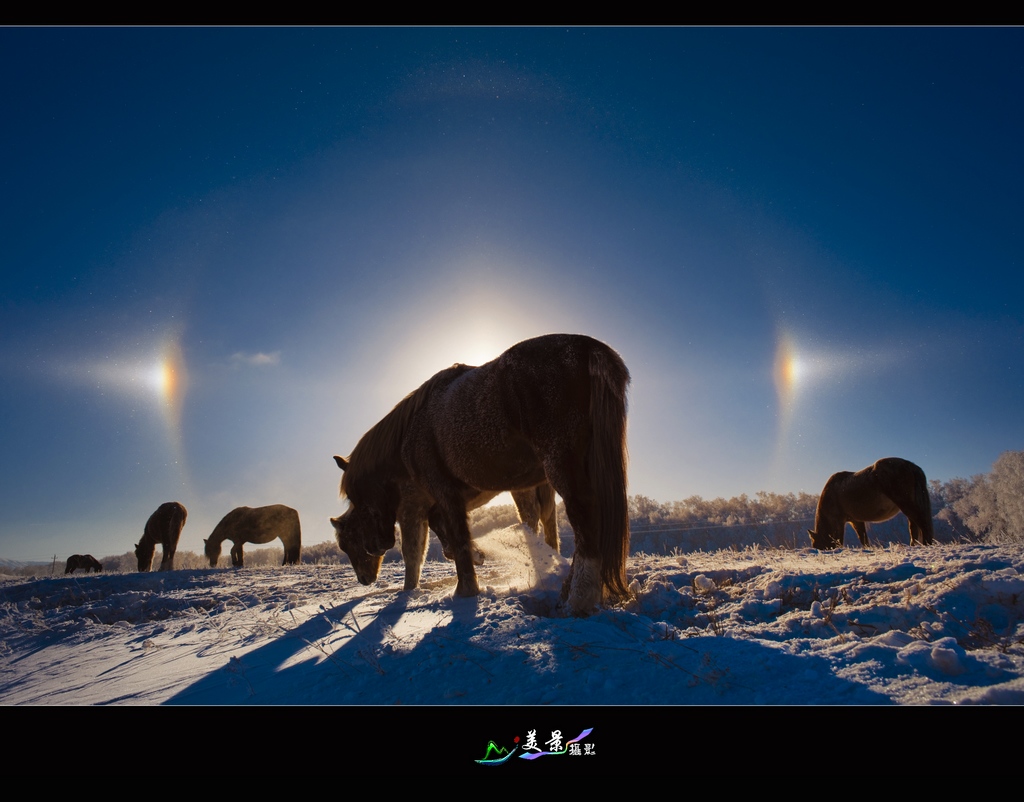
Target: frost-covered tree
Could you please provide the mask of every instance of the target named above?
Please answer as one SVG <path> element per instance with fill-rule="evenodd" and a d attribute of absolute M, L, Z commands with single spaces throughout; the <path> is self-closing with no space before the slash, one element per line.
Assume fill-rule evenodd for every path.
<path fill-rule="evenodd" d="M 957 511 L 956 505 L 970 493 L 973 481 L 960 477 L 956 477 L 945 482 L 934 479 L 929 482 L 929 494 L 931 499 L 936 539 L 942 542 L 952 539 L 972 538 L 976 536 Z"/>
<path fill-rule="evenodd" d="M 990 479 L 996 502 L 996 510 L 1006 536 L 1016 540 L 1024 539 L 1024 451 L 1006 451 L 994 463 Z"/>
<path fill-rule="evenodd" d="M 952 505 L 955 512 L 975 535 L 982 538 L 988 537 L 998 525 L 994 493 L 988 475 L 980 474 L 970 478 L 967 492 Z"/>
<path fill-rule="evenodd" d="M 952 504 L 953 510 L 976 535 L 992 540 L 1024 540 L 1024 451 L 1006 451 L 997 459 L 990 474 L 972 477 L 967 492 Z"/>

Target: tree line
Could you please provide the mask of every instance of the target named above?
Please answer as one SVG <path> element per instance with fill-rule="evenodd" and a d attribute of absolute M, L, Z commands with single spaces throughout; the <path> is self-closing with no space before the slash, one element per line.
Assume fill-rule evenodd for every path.
<path fill-rule="evenodd" d="M 761 491 L 751 496 L 744 494 L 730 498 L 705 499 L 697 495 L 664 504 L 641 494 L 628 497 L 632 553 L 658 554 L 701 550 L 708 551 L 757 545 L 772 547 L 801 548 L 810 546 L 807 530 L 813 527 L 818 495 L 800 492 L 784 494 Z M 937 542 L 972 541 L 1004 542 L 1024 540 L 1024 451 L 1006 451 L 996 460 L 990 473 L 944 481 L 930 480 L 929 489 Z M 473 537 L 519 522 L 514 504 L 484 507 L 469 514 Z M 887 522 L 867 525 L 870 539 L 880 545 L 909 542 L 908 522 L 902 514 Z M 571 543 L 573 537 L 562 502 L 558 502 L 558 519 L 561 540 Z M 856 544 L 856 537 L 851 527 L 847 527 L 846 544 Z"/>

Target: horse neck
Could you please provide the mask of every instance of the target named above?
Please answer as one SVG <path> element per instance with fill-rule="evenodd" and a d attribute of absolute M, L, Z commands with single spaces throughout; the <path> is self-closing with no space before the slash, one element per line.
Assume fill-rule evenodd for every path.
<path fill-rule="evenodd" d="M 150 536 L 146 537 L 145 532 L 143 537 L 139 542 L 137 546 L 137 552 L 136 556 L 141 559 L 143 563 L 147 563 L 150 567 L 155 554 L 156 541 Z"/>
<path fill-rule="evenodd" d="M 406 472 L 401 459 L 401 450 L 410 426 L 417 415 L 435 392 L 449 384 L 462 373 L 474 369 L 464 365 L 456 365 L 436 374 L 402 400 L 380 421 L 361 438 L 349 459 L 349 466 L 344 472 L 341 483 L 341 492 L 347 496 L 354 483 L 402 478 Z"/>
<path fill-rule="evenodd" d="M 228 533 L 215 529 L 207 539 L 208 542 L 213 545 L 220 545 L 226 540 L 231 540 L 235 543 L 234 539 L 230 537 Z"/>

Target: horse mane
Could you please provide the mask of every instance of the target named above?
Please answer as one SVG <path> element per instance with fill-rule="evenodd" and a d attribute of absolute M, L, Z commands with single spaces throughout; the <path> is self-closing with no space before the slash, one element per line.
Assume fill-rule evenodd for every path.
<path fill-rule="evenodd" d="M 348 466 L 343 472 L 340 485 L 340 494 L 347 497 L 353 485 L 367 478 L 375 478 L 382 474 L 405 471 L 401 464 L 401 449 L 411 422 L 437 389 L 448 384 L 460 375 L 474 367 L 459 363 L 437 373 L 404 398 L 382 419 L 362 436 L 347 460 Z"/>

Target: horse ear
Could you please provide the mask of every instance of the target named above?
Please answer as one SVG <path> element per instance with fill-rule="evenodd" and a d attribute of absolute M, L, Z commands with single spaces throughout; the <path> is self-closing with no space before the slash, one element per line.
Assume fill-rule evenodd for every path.
<path fill-rule="evenodd" d="M 344 472 L 348 467 L 348 463 L 345 459 L 338 455 L 334 455 L 334 459 L 339 468 Z"/>

